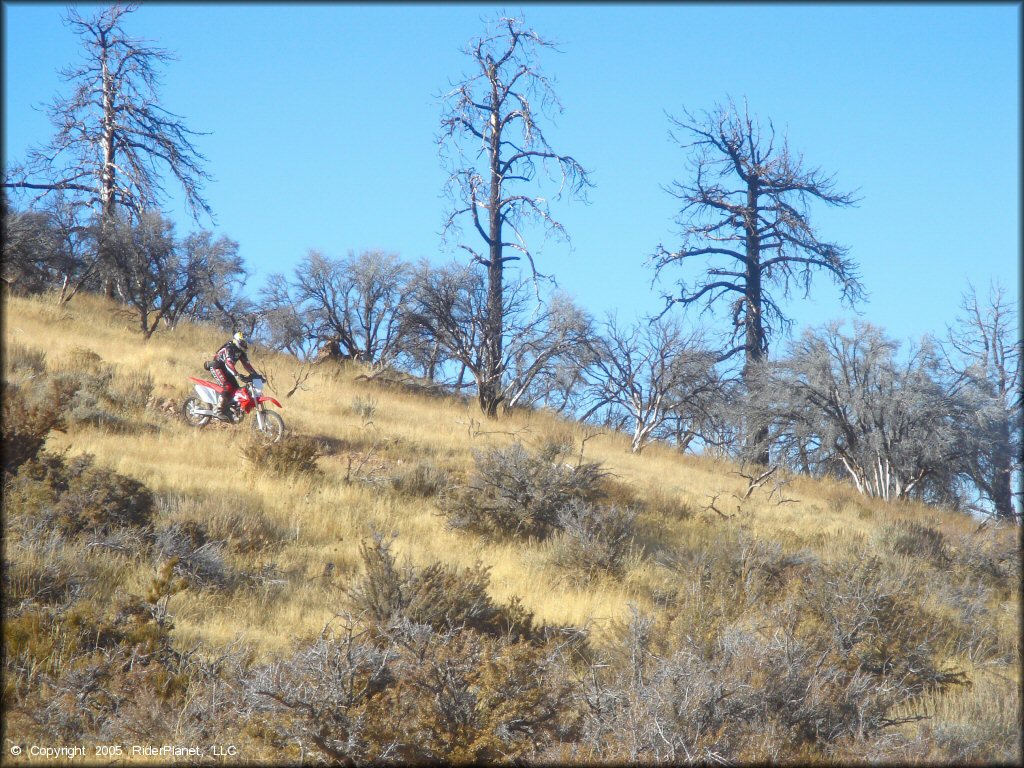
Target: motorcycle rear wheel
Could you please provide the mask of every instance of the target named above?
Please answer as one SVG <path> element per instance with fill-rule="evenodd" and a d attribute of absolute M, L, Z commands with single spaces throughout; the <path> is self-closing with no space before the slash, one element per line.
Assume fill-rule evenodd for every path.
<path fill-rule="evenodd" d="M 283 419 L 275 412 L 267 410 L 261 414 L 257 413 L 252 414 L 252 424 L 254 431 L 258 434 L 268 443 L 275 443 L 280 441 L 284 434 L 285 429 Z M 260 426 L 261 416 L 263 425 Z"/>
<path fill-rule="evenodd" d="M 197 413 L 200 410 L 207 410 L 208 406 L 197 398 L 193 396 L 186 399 L 181 407 L 182 415 L 186 423 L 193 427 L 198 428 L 206 426 L 211 420 L 210 416 Z"/>

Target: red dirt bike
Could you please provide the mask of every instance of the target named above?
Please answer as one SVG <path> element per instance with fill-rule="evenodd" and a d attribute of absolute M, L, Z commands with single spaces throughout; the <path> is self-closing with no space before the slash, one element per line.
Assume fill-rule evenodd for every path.
<path fill-rule="evenodd" d="M 270 403 L 279 408 L 283 407 L 280 402 L 271 397 L 263 395 L 264 380 L 257 376 L 251 378 L 242 376 L 239 381 L 245 382 L 235 392 L 230 408 L 230 424 L 239 424 L 247 414 L 254 413 L 252 424 L 254 430 L 269 442 L 274 443 L 279 441 L 283 436 L 285 429 L 283 420 L 279 414 L 267 409 L 266 405 Z M 189 375 L 189 380 L 194 383 L 196 394 L 186 399 L 182 406 L 182 414 L 186 422 L 193 427 L 200 428 L 206 426 L 213 419 L 221 420 L 219 404 L 224 387 L 216 383 Z"/>

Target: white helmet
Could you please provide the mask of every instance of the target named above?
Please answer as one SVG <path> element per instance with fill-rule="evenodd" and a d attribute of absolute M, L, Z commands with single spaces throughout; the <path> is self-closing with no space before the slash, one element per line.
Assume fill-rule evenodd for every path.
<path fill-rule="evenodd" d="M 233 343 L 239 347 L 243 350 L 246 350 L 248 346 L 248 343 L 244 335 L 240 332 L 236 332 L 232 338 Z"/>

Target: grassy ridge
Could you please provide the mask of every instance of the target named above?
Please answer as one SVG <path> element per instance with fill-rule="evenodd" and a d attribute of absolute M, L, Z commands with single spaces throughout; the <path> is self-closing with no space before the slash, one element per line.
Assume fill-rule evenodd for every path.
<path fill-rule="evenodd" d="M 750 492 L 741 468 L 717 459 L 687 456 L 655 444 L 638 457 L 630 453 L 628 439 L 536 412 L 485 421 L 473 402 L 422 395 L 365 381 L 359 368 L 319 368 L 281 411 L 295 445 L 313 446 L 315 471 L 279 473 L 255 461 L 247 428 L 189 429 L 174 410 L 189 392 L 186 376 L 202 374 L 201 364 L 223 341 L 219 331 L 187 324 L 141 341 L 129 319 L 99 297 L 81 296 L 62 309 L 40 300 L 10 298 L 4 304 L 5 377 L 29 387 L 34 379 L 11 365 L 44 350 L 47 374 L 108 370 L 110 388 L 149 388 L 145 404 L 104 421 L 85 415 L 47 438 L 47 452 L 93 456 L 94 464 L 142 482 L 154 495 L 153 527 L 167 536 L 201 523 L 216 555 L 203 582 L 167 595 L 163 607 L 173 619 L 172 645 L 214 657 L 223 649 L 243 641 L 255 663 L 271 660 L 319 634 L 343 606 L 345 590 L 362 571 L 360 547 L 375 532 L 398 533 L 391 550 L 418 568 L 437 562 L 466 569 L 479 562 L 490 568 L 489 595 L 499 603 L 518 597 L 540 625 L 585 627 L 595 647 L 614 646 L 635 615 L 646 615 L 667 632 L 691 638 L 700 626 L 720 641 L 722 626 L 753 631 L 774 606 L 810 587 L 793 575 L 810 559 L 826 569 L 877 557 L 888 577 L 910 583 L 922 610 L 951 624 L 938 649 L 937 668 L 961 671 L 971 682 L 901 703 L 895 713 L 908 721 L 889 730 L 924 745 L 914 756 L 924 760 L 959 760 L 956 743 L 1002 742 L 1019 721 L 1019 584 L 1002 571 L 987 582 L 970 570 L 978 559 L 1020 558 L 1015 529 L 980 525 L 964 515 L 915 504 L 890 505 L 860 496 L 845 483 L 788 476 Z M 634 548 L 622 577 L 582 578 L 560 561 L 559 540 L 489 539 L 446 525 L 442 499 L 472 477 L 475 453 L 516 443 L 535 448 L 554 441 L 570 445 L 611 473 L 604 490 L 613 501 L 638 508 Z M 112 554 L 83 543 L 54 547 L 23 538 L 5 550 L 6 566 L 28 595 L 40 573 L 72 568 L 91 596 L 144 595 L 159 577 L 161 562 Z M 252 359 L 279 398 L 293 383 L 298 363 L 257 349 Z"/>

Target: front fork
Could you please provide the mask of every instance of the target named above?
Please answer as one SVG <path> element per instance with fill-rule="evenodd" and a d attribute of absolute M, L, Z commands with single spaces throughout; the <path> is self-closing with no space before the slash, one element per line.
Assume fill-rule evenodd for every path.
<path fill-rule="evenodd" d="M 264 417 L 265 409 L 264 405 L 262 403 L 257 406 L 255 413 L 255 416 L 258 429 L 261 431 L 263 430 L 265 425 L 265 421 Z"/>

